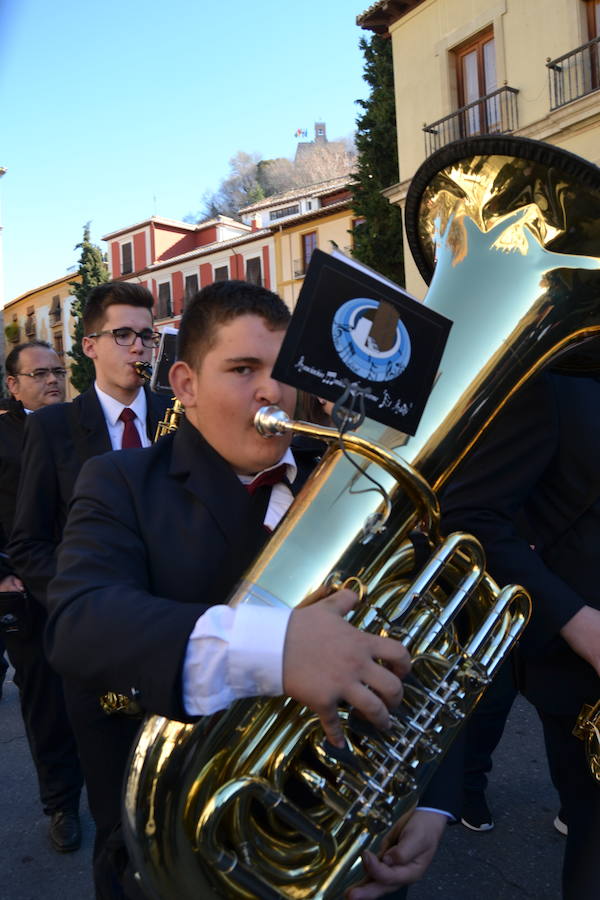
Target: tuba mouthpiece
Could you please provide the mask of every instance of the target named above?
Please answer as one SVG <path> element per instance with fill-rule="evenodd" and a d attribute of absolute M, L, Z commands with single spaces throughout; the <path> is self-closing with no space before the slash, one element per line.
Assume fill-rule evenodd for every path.
<path fill-rule="evenodd" d="M 260 434 L 267 437 L 283 434 L 290 430 L 289 426 L 291 421 L 287 413 L 275 405 L 263 407 L 256 413 L 254 420 L 254 425 Z"/>

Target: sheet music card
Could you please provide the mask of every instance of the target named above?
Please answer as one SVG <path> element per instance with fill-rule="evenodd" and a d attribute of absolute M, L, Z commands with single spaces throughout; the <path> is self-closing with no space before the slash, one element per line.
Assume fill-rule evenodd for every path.
<path fill-rule="evenodd" d="M 341 397 L 348 382 L 360 384 L 365 390 L 365 410 L 368 417 L 408 434 L 415 433 L 437 373 L 452 321 L 425 306 L 394 283 L 341 254 L 330 255 L 315 249 L 312 256 L 291 322 L 273 371 L 274 378 L 333 402 Z"/>

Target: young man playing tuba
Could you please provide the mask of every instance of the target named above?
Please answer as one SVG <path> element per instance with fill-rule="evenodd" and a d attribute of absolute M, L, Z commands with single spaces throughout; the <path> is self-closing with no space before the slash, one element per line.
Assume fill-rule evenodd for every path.
<path fill-rule="evenodd" d="M 106 454 L 87 463 L 81 473 L 59 556 L 58 572 L 50 588 L 48 641 L 51 663 L 64 674 L 83 679 L 100 692 L 110 690 L 132 695 L 146 711 L 181 720 L 212 713 L 242 697 L 287 694 L 318 713 L 329 742 L 344 746 L 336 705 L 344 700 L 379 728 L 386 728 L 389 712 L 402 698 L 401 679 L 411 667 L 405 650 L 398 642 L 359 631 L 343 620 L 357 598 L 345 589 L 300 609 L 223 605 L 246 568 L 293 502 L 293 494 L 302 478 L 303 461 L 291 452 L 287 435 L 266 440 L 254 429 L 254 415 L 262 406 L 276 404 L 292 415 L 296 391 L 270 377 L 290 316 L 283 302 L 268 290 L 243 282 L 221 282 L 202 289 L 186 310 L 180 327 L 178 360 L 169 374 L 173 390 L 186 409 L 178 430 L 145 450 Z M 420 876 L 432 856 L 446 819 L 433 812 L 420 812 L 382 861 L 366 858 L 369 883 L 350 892 L 353 900 L 379 897 Z M 109 767 L 125 774 L 127 755 L 117 743 L 104 749 L 113 759 Z M 107 786 L 114 799 L 114 826 L 118 826 L 121 784 Z M 272 482 L 253 492 L 256 481 L 277 470 Z M 99 897 L 135 896 L 118 892 L 114 884 Z"/>

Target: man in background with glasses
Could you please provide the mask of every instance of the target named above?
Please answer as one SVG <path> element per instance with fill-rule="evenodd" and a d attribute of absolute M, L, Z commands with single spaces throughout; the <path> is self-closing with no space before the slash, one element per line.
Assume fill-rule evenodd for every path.
<path fill-rule="evenodd" d="M 74 851 L 80 846 L 80 836 L 77 815 L 83 780 L 74 736 L 67 715 L 61 679 L 48 664 L 43 647 L 43 635 L 46 619 L 45 609 L 24 593 L 23 582 L 14 574 L 6 557 L 0 560 L 0 602 L 6 627 L 4 638 L 10 660 L 15 670 L 14 681 L 18 688 L 26 734 L 37 775 L 41 802 L 46 815 L 50 816 L 50 838 L 55 849 L 60 852 Z M 61 403 L 64 399 L 66 371 L 56 353 L 45 341 L 34 341 L 15 346 L 6 358 L 7 385 L 12 397 L 7 414 L 0 418 L 0 522 L 4 534 L 10 535 L 15 515 L 24 431 L 27 415 L 44 407 Z"/>
<path fill-rule="evenodd" d="M 71 403 L 54 405 L 29 417 L 26 428 L 15 523 L 7 550 L 14 568 L 38 603 L 45 606 L 48 583 L 55 573 L 56 557 L 76 479 L 84 461 L 111 450 L 149 446 L 167 406 L 167 398 L 151 393 L 136 370 L 135 363 L 150 363 L 159 335 L 153 329 L 153 296 L 144 286 L 123 282 L 107 282 L 91 291 L 83 314 L 84 336 L 82 344 L 84 353 L 94 362 L 95 383 Z M 107 838 L 107 799 L 113 775 L 104 762 L 103 743 L 110 740 L 130 743 L 132 723 L 122 716 L 117 724 L 102 712 L 97 693 L 70 679 L 64 683 L 67 706 L 76 737 L 87 787 L 89 805 L 97 827 L 96 850 Z M 38 382 L 32 377 L 23 379 L 37 386 Z"/>

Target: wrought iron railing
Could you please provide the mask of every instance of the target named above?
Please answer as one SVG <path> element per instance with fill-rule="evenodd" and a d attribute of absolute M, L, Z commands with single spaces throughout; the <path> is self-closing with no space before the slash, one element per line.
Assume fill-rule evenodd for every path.
<path fill-rule="evenodd" d="M 600 36 L 585 44 L 553 60 L 548 58 L 546 63 L 549 77 L 550 109 L 555 109 L 586 95 L 600 88 Z"/>
<path fill-rule="evenodd" d="M 447 116 L 424 126 L 426 151 L 427 155 L 455 140 L 467 137 L 483 134 L 512 132 L 518 128 L 517 104 L 518 90 L 508 86 L 504 86 L 464 106 Z"/>
<path fill-rule="evenodd" d="M 293 278 L 301 278 L 305 276 L 306 272 L 307 266 L 304 259 L 295 259 L 293 262 Z"/>

